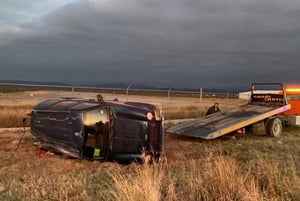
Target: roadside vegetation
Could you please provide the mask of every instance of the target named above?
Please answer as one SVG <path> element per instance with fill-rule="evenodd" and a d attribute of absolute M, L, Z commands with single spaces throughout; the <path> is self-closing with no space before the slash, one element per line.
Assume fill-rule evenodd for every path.
<path fill-rule="evenodd" d="M 11 99 L 8 95 L 5 100 L 0 100 L 0 128 L 23 127 L 22 119 L 26 118 L 29 119 L 25 122 L 25 126 L 29 126 L 29 122 L 30 123 L 28 114 L 31 112 L 33 107 L 39 102 L 46 99 L 50 97 L 56 97 L 52 94 L 47 92 L 39 92 L 40 96 L 35 99 L 34 95 L 35 91 L 34 93 L 30 92 L 23 93 L 21 95 L 25 97 L 23 101 L 20 96 L 15 95 L 16 93 L 11 93 L 14 94 Z M 163 113 L 165 120 L 198 118 L 197 117 L 204 116 L 207 110 L 213 103 L 217 101 L 221 102 L 221 110 L 225 111 L 237 105 L 245 104 L 245 102 L 237 99 L 207 99 L 203 104 L 199 103 L 199 100 L 194 98 L 184 98 L 180 97 L 178 98 L 181 102 L 184 100 L 190 101 L 192 103 L 180 103 L 179 105 L 175 104 L 163 103 Z M 175 97 L 174 100 L 178 100 Z M 172 100 L 169 101 L 172 102 Z"/>
<path fill-rule="evenodd" d="M 4 128 L 21 127 L 23 126 L 23 118 L 28 118 L 27 113 L 28 115 L 31 111 L 33 107 L 33 104 L 19 104 L 7 102 L 5 103 L 1 103 L 0 106 L 0 128 Z M 25 124 L 25 126 L 29 126 L 30 121 L 26 121 Z"/>
<path fill-rule="evenodd" d="M 29 91 L 23 88 L 9 87 L 2 87 L 4 86 L 0 87 L 0 93 L 13 93 L 20 92 Z"/>
<path fill-rule="evenodd" d="M 192 200 L 215 201 L 273 201 L 300 200 L 300 127 L 285 127 L 283 134 L 280 138 L 270 138 L 263 136 L 256 136 L 249 133 L 241 135 L 226 135 L 220 138 L 208 141 L 165 133 L 164 155 L 159 163 L 149 164 L 121 164 L 114 162 L 104 162 L 70 159 L 63 156 L 45 152 L 41 152 L 33 144 L 29 131 L 25 135 L 18 150 L 15 149 L 23 132 L 19 131 L 0 133 L 0 200 L 15 201 L 40 201 L 44 200 L 55 201 L 92 201 L 96 200 L 121 201 L 149 201 L 172 200 L 187 201 Z M 12 118 L 0 127 L 9 127 L 10 122 L 22 122 L 23 115 L 31 111 L 34 104 L 1 104 L 0 122 L 5 121 L 11 114 Z M 164 110 L 164 116 L 170 119 L 179 119 L 185 110 L 184 118 L 193 118 L 205 113 L 207 107 L 199 107 L 195 104 L 180 106 L 171 105 Z M 224 101 L 223 109 L 227 107 Z"/>
<path fill-rule="evenodd" d="M 22 121 L 24 117 L 25 118 L 29 119 L 30 118 L 27 114 L 31 112 L 33 108 L 36 103 L 16 104 L 17 103 L 7 102 L 2 102 L 0 105 L 0 128 L 5 128 L 22 127 L 23 125 Z M 166 108 L 164 111 L 164 116 L 166 120 L 178 119 L 195 118 L 205 115 L 205 108 L 201 107 L 193 106 L 182 106 L 178 107 L 174 106 L 173 106 Z M 26 120 L 25 125 L 26 126 L 30 126 L 30 122 Z"/>
<path fill-rule="evenodd" d="M 38 155 L 39 151 L 34 146 L 29 134 L 25 137 L 21 146 L 17 152 L 11 151 L 8 147 L 12 139 L 6 138 L 1 138 L 0 179 L 0 200 L 91 200 L 133 200 L 149 201 L 164 200 L 221 200 L 225 201 L 232 200 L 251 201 L 300 200 L 300 149 L 299 145 L 300 141 L 299 128 L 291 128 L 279 139 L 248 135 L 238 136 L 234 139 L 227 137 L 210 141 L 205 141 L 182 137 L 178 137 L 167 134 L 165 138 L 165 155 L 159 163 L 141 165 L 133 163 L 128 165 L 110 162 L 100 163 L 95 161 L 68 159 L 63 156 L 50 154 Z"/>
<path fill-rule="evenodd" d="M 192 105 L 174 106 L 173 105 L 165 107 L 163 109 L 164 116 L 165 120 L 184 119 L 198 118 L 199 117 L 205 116 L 207 110 L 210 105 L 208 106 L 203 106 L 198 103 L 199 104 Z M 226 106 L 222 106 L 222 110 L 227 110 L 231 107 Z"/>

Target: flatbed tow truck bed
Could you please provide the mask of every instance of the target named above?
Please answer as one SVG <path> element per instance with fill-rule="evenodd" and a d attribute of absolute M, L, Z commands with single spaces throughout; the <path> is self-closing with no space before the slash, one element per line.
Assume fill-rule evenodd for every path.
<path fill-rule="evenodd" d="M 167 132 L 177 134 L 186 135 L 199 138 L 208 139 L 213 139 L 232 132 L 245 127 L 254 123 L 265 119 L 274 115 L 279 114 L 289 109 L 291 105 L 287 105 L 280 107 L 276 107 L 257 105 L 252 105 L 248 104 L 237 108 L 232 109 L 231 111 L 215 113 L 205 117 L 198 118 L 189 122 L 182 123 L 174 126 L 168 129 Z"/>
<path fill-rule="evenodd" d="M 280 92 L 276 94 L 269 94 L 256 93 L 253 86 L 260 85 L 266 85 L 263 83 L 257 84 L 252 84 L 251 88 L 252 90 L 251 99 L 249 103 L 245 105 L 231 109 L 230 111 L 213 113 L 213 114 L 195 119 L 188 122 L 181 123 L 169 128 L 166 132 L 170 133 L 206 139 L 213 139 L 232 132 L 246 127 L 255 123 L 263 121 L 272 133 L 273 131 L 277 136 L 276 132 L 282 132 L 277 129 L 282 129 L 281 120 L 276 116 L 290 109 L 290 105 L 287 103 L 282 85 L 277 83 L 271 83 L 271 85 L 278 84 L 281 88 Z M 278 120 L 274 124 L 274 119 Z M 271 121 L 267 120 L 271 119 Z"/>

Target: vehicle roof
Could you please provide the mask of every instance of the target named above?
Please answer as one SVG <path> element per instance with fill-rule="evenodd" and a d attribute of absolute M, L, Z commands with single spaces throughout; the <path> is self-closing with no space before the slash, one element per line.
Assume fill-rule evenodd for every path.
<path fill-rule="evenodd" d="M 87 110 L 100 106 L 101 104 L 100 102 L 96 102 L 96 100 L 87 99 L 67 98 L 61 98 L 57 99 L 49 99 L 40 103 L 34 107 L 34 110 L 45 110 L 64 111 L 74 111 Z"/>
<path fill-rule="evenodd" d="M 98 101 L 94 99 L 89 99 L 75 98 L 71 97 L 73 98 L 63 98 L 49 99 L 42 102 L 37 105 L 33 108 L 34 110 L 43 111 L 59 111 L 63 112 L 78 111 L 82 111 L 91 110 L 100 106 L 105 105 L 116 108 L 121 107 L 133 108 L 141 110 L 145 110 L 147 109 L 137 105 L 132 105 L 124 103 L 112 101 L 98 102 Z"/>

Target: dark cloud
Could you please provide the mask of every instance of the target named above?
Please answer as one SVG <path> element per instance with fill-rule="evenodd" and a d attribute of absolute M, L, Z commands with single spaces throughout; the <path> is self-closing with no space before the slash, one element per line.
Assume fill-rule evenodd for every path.
<path fill-rule="evenodd" d="M 253 82 L 299 82 L 300 67 L 300 60 L 298 54 L 300 50 L 300 25 L 298 21 L 300 17 L 300 2 L 290 0 L 286 1 L 256 0 L 251 1 L 241 0 L 228 0 L 224 1 L 210 0 L 197 1 L 193 0 L 137 0 L 133 1 L 119 0 L 92 2 L 82 1 L 67 5 L 50 13 L 46 16 L 22 25 L 20 32 L 0 35 L 0 50 L 1 72 L 0 79 L 18 79 L 43 81 L 80 81 L 123 82 L 133 84 L 145 84 L 184 87 L 218 87 L 235 88 L 248 86 Z"/>

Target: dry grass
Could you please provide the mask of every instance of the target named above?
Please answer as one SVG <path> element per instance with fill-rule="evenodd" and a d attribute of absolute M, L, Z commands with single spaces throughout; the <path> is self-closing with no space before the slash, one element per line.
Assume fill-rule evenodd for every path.
<path fill-rule="evenodd" d="M 22 127 L 23 125 L 22 119 L 24 118 L 28 118 L 28 116 L 26 114 L 30 113 L 32 109 L 34 104 L 27 103 L 25 104 L 5 103 L 1 103 L 0 108 L 0 128 L 18 127 Z M 27 121 L 25 126 L 29 126 L 29 121 Z"/>
<path fill-rule="evenodd" d="M 13 93 L 9 95 L 6 95 L 4 100 L 0 100 L 0 128 L 21 127 L 23 126 L 22 121 L 23 117 L 29 118 L 27 115 L 37 103 L 41 101 L 49 98 L 65 96 L 72 96 L 74 94 L 67 93 L 57 92 L 57 94 L 53 92 L 39 92 L 31 92 Z M 235 106 L 245 104 L 245 101 L 236 99 L 205 99 L 201 104 L 198 99 L 192 98 L 172 98 L 172 100 L 163 100 L 159 97 L 155 98 L 149 102 L 156 102 L 161 101 L 163 106 L 163 110 L 164 116 L 166 120 L 176 119 L 195 118 L 199 117 L 204 116 L 208 108 L 211 104 L 215 102 L 219 102 L 221 106 L 221 110 L 225 111 Z M 86 98 L 90 97 L 92 98 L 96 97 L 96 94 L 88 93 L 78 93 L 73 96 L 79 97 Z M 149 101 L 148 98 L 138 96 L 130 97 L 136 101 Z M 105 94 L 105 99 L 110 100 L 115 96 L 110 94 Z M 25 126 L 29 126 L 29 121 L 28 119 Z M 123 97 L 124 101 L 128 98 Z M 34 95 L 33 98 L 29 95 Z"/>
<path fill-rule="evenodd" d="M 235 139 L 223 138 L 211 141 L 206 141 L 170 135 L 165 135 L 165 155 L 159 163 L 139 165 L 134 163 L 127 165 L 109 162 L 101 163 L 95 161 L 67 159 L 58 155 L 37 157 L 37 151 L 28 132 L 19 150 L 15 154 L 13 146 L 8 146 L 18 139 L 18 133 L 6 134 L 0 141 L 0 155 L 0 200 L 115 200 L 119 201 L 132 200 L 154 201 L 159 200 L 182 200 L 225 201 L 230 200 L 247 201 L 300 200 L 300 194 L 300 165 L 300 149 L 298 145 L 300 141 L 299 128 L 291 128 L 280 140 L 249 135 L 241 136 Z"/>
<path fill-rule="evenodd" d="M 19 150 L 15 152 L 16 145 L 21 136 L 22 132 L 10 132 L 0 133 L 0 200 L 40 201 L 45 200 L 62 201 L 85 200 L 89 201 L 96 200 L 126 201 L 131 200 L 143 201 L 172 200 L 182 200 L 225 201 L 229 200 L 244 201 L 273 201 L 300 200 L 300 128 L 291 127 L 285 129 L 282 137 L 278 139 L 247 134 L 233 138 L 227 136 L 214 140 L 208 141 L 166 134 L 164 147 L 165 155 L 159 163 L 138 165 L 134 163 L 127 165 L 109 162 L 101 163 L 94 161 L 69 159 L 59 155 L 44 155 L 40 157 L 36 154 L 37 150 L 28 131 L 25 136 Z M 177 107 L 190 107 L 190 112 L 195 111 L 200 108 L 198 112 L 204 111 L 206 107 L 194 105 Z M 32 105 L 18 105 L 25 110 L 16 110 L 15 114 L 20 113 L 26 114 Z M 6 116 L 9 112 L 2 113 Z M 14 105 L 10 105 L 12 111 Z"/>

